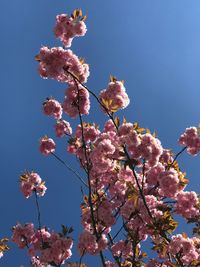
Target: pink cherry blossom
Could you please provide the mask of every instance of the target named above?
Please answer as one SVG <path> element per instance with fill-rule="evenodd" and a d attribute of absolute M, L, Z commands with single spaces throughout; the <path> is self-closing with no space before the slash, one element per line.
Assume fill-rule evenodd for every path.
<path fill-rule="evenodd" d="M 159 190 L 160 194 L 170 198 L 175 198 L 179 190 L 179 180 L 177 171 L 171 168 L 170 170 L 161 172 L 159 175 L 158 179 L 159 183 Z"/>
<path fill-rule="evenodd" d="M 129 105 L 130 101 L 126 92 L 123 82 L 119 81 L 113 81 L 109 83 L 107 89 L 102 90 L 100 93 L 99 97 L 106 110 L 110 112 L 116 112 L 117 110 L 126 108 Z"/>
<path fill-rule="evenodd" d="M 70 84 L 67 90 L 66 91 L 65 97 L 63 105 L 63 109 L 65 113 L 67 113 L 70 117 L 75 118 L 79 113 L 83 115 L 87 115 L 89 114 L 90 106 L 89 94 L 88 92 L 83 86 L 75 84 L 76 83 L 70 83 Z"/>
<path fill-rule="evenodd" d="M 71 43 L 74 37 L 79 36 L 84 36 L 86 32 L 87 31 L 86 26 L 81 16 L 78 16 L 74 17 L 74 15 L 69 16 L 66 14 L 56 15 L 56 25 L 54 31 L 56 37 L 59 38 L 65 47 L 70 47 L 71 45 Z M 77 10 L 78 12 L 79 14 L 79 10 Z M 76 9 L 75 12 L 76 14 Z"/>
<path fill-rule="evenodd" d="M 195 156 L 200 152 L 200 136 L 196 127 L 189 127 L 191 128 L 186 128 L 185 132 L 181 135 L 179 139 L 179 143 L 183 146 L 185 146 L 187 147 L 187 151 L 190 155 Z"/>
<path fill-rule="evenodd" d="M 48 116 L 52 116 L 56 119 L 61 119 L 62 115 L 62 107 L 60 103 L 56 100 L 54 99 L 50 99 L 48 98 L 43 104 L 43 108 L 44 114 L 46 114 Z"/>
<path fill-rule="evenodd" d="M 33 191 L 36 191 L 37 195 L 42 196 L 45 194 L 47 188 L 46 187 L 44 184 L 44 182 L 37 173 L 33 172 L 26 172 L 20 176 L 20 189 L 25 197 L 28 198 L 32 195 Z"/>
<path fill-rule="evenodd" d="M 55 146 L 56 148 L 55 141 L 54 143 L 53 139 L 49 138 L 46 136 L 40 139 L 40 152 L 44 155 L 49 155 L 49 154 L 54 152 L 55 150 Z"/>
<path fill-rule="evenodd" d="M 42 47 L 40 50 L 39 54 L 36 58 L 39 62 L 39 72 L 42 78 L 50 78 L 55 79 L 62 82 L 67 82 L 69 83 L 74 81 L 74 79 L 71 74 L 78 78 L 81 82 L 85 83 L 86 82 L 89 75 L 89 68 L 87 64 L 81 60 L 70 50 L 65 50 L 61 47 L 47 48 L 49 47 Z"/>
<path fill-rule="evenodd" d="M 20 247 L 18 248 L 23 248 L 27 246 L 27 245 L 32 243 L 34 239 L 35 232 L 34 225 L 32 223 L 28 223 L 24 225 L 22 225 L 18 223 L 17 225 L 13 227 L 13 231 L 12 240 L 14 242 Z"/>
<path fill-rule="evenodd" d="M 72 129 L 69 122 L 68 122 L 64 120 L 58 120 L 55 125 L 54 127 L 55 127 L 56 136 L 58 137 L 62 137 L 66 134 L 67 135 L 71 135 L 72 133 Z"/>
<path fill-rule="evenodd" d="M 177 202 L 174 207 L 176 212 L 186 218 L 189 218 L 194 217 L 200 215 L 200 211 L 197 207 L 199 200 L 197 194 L 193 191 L 189 192 L 185 191 L 186 192 L 181 191 L 183 192 L 179 192 L 176 198 Z"/>
<path fill-rule="evenodd" d="M 196 247 L 194 242 L 193 239 L 192 239 L 188 237 L 184 237 L 183 235 L 179 234 L 178 235 L 172 236 L 172 239 L 168 247 L 168 251 L 174 255 L 178 254 L 179 252 L 181 256 L 180 257 L 182 261 L 184 264 L 188 264 L 190 267 L 190 264 L 192 261 L 199 260 L 199 251 Z M 200 242 L 197 243 L 200 244 Z"/>

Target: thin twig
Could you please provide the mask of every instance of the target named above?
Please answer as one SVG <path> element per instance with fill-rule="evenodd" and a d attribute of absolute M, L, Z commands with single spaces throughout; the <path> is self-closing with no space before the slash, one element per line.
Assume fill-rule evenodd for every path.
<path fill-rule="evenodd" d="M 37 213 L 38 223 L 39 230 L 41 230 L 41 216 L 40 209 L 39 205 L 38 198 L 36 190 L 34 190 L 35 200 L 37 209 Z"/>
<path fill-rule="evenodd" d="M 187 148 L 187 146 L 186 146 L 182 148 L 175 156 L 171 164 L 169 164 L 167 169 L 169 170 L 173 165 L 176 160 Z"/>
<path fill-rule="evenodd" d="M 75 175 L 79 180 L 80 181 L 87 187 L 88 187 L 88 186 L 80 175 L 73 169 L 67 164 L 65 164 L 67 163 L 60 158 L 60 157 L 55 154 L 56 153 L 51 152 L 52 155 L 58 160 L 70 171 L 75 174 Z"/>
<path fill-rule="evenodd" d="M 82 254 L 81 255 L 79 262 L 79 267 L 81 267 L 83 258 L 85 254 L 86 249 L 84 249 Z"/>

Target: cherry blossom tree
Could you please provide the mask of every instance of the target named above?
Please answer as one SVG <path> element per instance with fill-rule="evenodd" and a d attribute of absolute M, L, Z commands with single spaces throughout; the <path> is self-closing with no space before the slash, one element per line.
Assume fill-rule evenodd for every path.
<path fill-rule="evenodd" d="M 182 147 L 178 153 L 173 154 L 171 150 L 163 147 L 157 136 L 148 129 L 141 127 L 138 122 L 132 123 L 116 115 L 117 111 L 126 108 L 130 102 L 124 82 L 111 75 L 107 85 L 97 96 L 86 84 L 90 73 L 88 64 L 69 49 L 75 37 L 85 36 L 87 30 L 85 22 L 86 18 L 80 9 L 76 9 L 71 15 L 62 14 L 57 16 L 54 31 L 55 35 L 62 43 L 63 47 L 55 47 L 51 48 L 43 46 L 36 57 L 40 76 L 45 79 L 53 79 L 68 86 L 62 103 L 52 97 L 45 100 L 42 107 L 45 115 L 52 116 L 55 121 L 54 131 L 57 137 L 68 139 L 68 152 L 77 159 L 85 176 L 81 176 L 56 154 L 56 143 L 52 138 L 45 136 L 40 139 L 39 150 L 45 156 L 53 156 L 59 161 L 78 178 L 83 187 L 83 201 L 81 205 L 81 215 L 82 230 L 78 240 L 73 240 L 73 228 L 62 225 L 61 232 L 57 233 L 41 224 L 38 198 L 44 196 L 46 192 L 46 185 L 38 173 L 27 171 L 20 176 L 20 189 L 25 198 L 35 197 L 38 216 L 38 226 L 32 223 L 18 224 L 14 226 L 11 239 L 19 248 L 28 250 L 31 265 L 35 267 L 59 267 L 67 262 L 69 267 L 85 267 L 84 258 L 88 255 L 100 257 L 102 267 L 127 267 L 142 266 L 151 267 L 200 266 L 200 204 L 199 195 L 193 191 L 187 191 L 188 180 L 185 173 L 179 167 L 178 158 L 185 151 L 195 157 L 200 151 L 200 127 L 188 127 L 179 138 L 179 143 Z M 90 111 L 90 97 L 94 98 L 100 111 L 105 118 L 104 128 L 100 129 L 97 122 L 87 122 L 87 116 Z M 174 234 L 179 222 L 174 219 L 177 214 L 190 225 L 193 233 L 189 236 L 185 233 Z M 70 261 L 72 245 L 76 247 L 81 257 L 75 262 Z M 0 242 L 0 257 L 8 248 L 8 238 L 3 238 Z M 147 241 L 151 241 L 151 247 L 155 252 L 153 257 L 146 252 Z M 77 126 L 73 132 L 67 117 L 74 118 L 77 122 Z"/>

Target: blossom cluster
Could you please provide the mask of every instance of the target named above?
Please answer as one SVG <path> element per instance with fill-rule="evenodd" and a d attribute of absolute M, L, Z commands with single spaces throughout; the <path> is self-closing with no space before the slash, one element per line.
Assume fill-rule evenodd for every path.
<path fill-rule="evenodd" d="M 168 247 L 168 251 L 173 255 L 180 253 L 181 256 L 180 257 L 183 263 L 183 264 L 187 264 L 190 265 L 191 263 L 196 261 L 200 262 L 200 238 L 197 237 L 189 238 L 183 235 L 179 234 L 178 235 L 172 236 L 172 239 Z"/>
<path fill-rule="evenodd" d="M 71 16 L 69 16 L 66 14 L 57 15 L 56 18 L 56 25 L 54 31 L 56 37 L 59 38 L 65 47 L 70 47 L 72 42 L 73 38 L 77 36 L 84 36 L 87 30 L 84 21 L 86 18 L 86 16 L 82 16 L 82 11 L 77 9 L 78 10 L 75 10 Z"/>
<path fill-rule="evenodd" d="M 39 229 L 35 229 L 33 224 L 29 223 L 22 225 L 18 223 L 17 225 L 13 227 L 13 232 L 12 241 L 17 244 L 19 248 L 23 248 L 27 247 L 29 255 L 31 258 L 31 262 L 37 266 L 41 266 L 47 264 L 55 266 L 59 266 L 64 263 L 66 259 L 70 258 L 72 254 L 71 250 L 73 243 L 72 239 L 61 234 L 55 233 L 56 232 L 51 232 L 45 228 Z"/>
<path fill-rule="evenodd" d="M 44 196 L 45 193 L 47 188 L 46 189 L 45 183 L 37 173 L 33 172 L 26 172 L 20 176 L 20 189 L 23 194 L 26 198 L 29 198 L 33 193 L 35 191 L 37 195 L 42 196 Z"/>
<path fill-rule="evenodd" d="M 126 108 L 129 104 L 130 101 L 125 89 L 123 82 L 124 81 L 117 81 L 116 79 L 112 79 L 110 83 L 109 82 L 108 87 L 100 92 L 99 98 L 103 105 L 105 110 L 111 112 L 116 112 L 117 110 Z"/>
<path fill-rule="evenodd" d="M 63 105 L 63 109 L 66 114 L 72 118 L 75 118 L 79 113 L 83 115 L 88 115 L 89 113 L 90 105 L 89 94 L 87 90 L 82 86 L 75 83 L 70 83 L 68 89 L 66 90 L 65 97 Z"/>
<path fill-rule="evenodd" d="M 54 152 L 55 150 L 56 145 L 53 139 L 49 138 L 46 136 L 44 136 L 44 137 L 40 139 L 40 152 L 44 155 L 48 155 Z"/>
<path fill-rule="evenodd" d="M 72 132 L 72 129 L 69 122 L 64 120 L 58 120 L 55 125 L 55 132 L 57 137 L 64 137 L 62 136 L 67 135 L 71 136 Z"/>
<path fill-rule="evenodd" d="M 42 78 L 50 78 L 63 82 L 73 82 L 74 78 L 73 80 L 72 74 L 76 77 L 83 83 L 87 82 L 87 79 L 89 75 L 89 66 L 83 60 L 78 58 L 70 49 L 66 50 L 61 47 L 57 47 L 49 48 L 44 46 L 40 50 L 39 54 L 36 56 L 36 60 L 39 61 L 39 72 Z"/>
<path fill-rule="evenodd" d="M 62 107 L 60 103 L 56 100 L 55 99 L 51 99 L 47 98 L 47 99 L 43 104 L 43 108 L 44 114 L 46 114 L 48 116 L 52 116 L 56 119 L 58 120 L 61 119 L 62 115 Z"/>
<path fill-rule="evenodd" d="M 179 141 L 180 144 L 187 147 L 187 152 L 193 156 L 196 156 L 200 151 L 200 141 L 199 128 L 195 127 L 189 127 L 191 128 L 186 128 L 185 132 L 180 136 Z"/>

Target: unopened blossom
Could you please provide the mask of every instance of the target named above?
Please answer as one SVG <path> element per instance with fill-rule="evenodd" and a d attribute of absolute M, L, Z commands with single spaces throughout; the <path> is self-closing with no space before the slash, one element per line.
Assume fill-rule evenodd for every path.
<path fill-rule="evenodd" d="M 90 107 L 90 103 L 89 94 L 87 90 L 82 86 L 79 84 L 74 83 L 70 83 L 70 84 L 67 90 L 66 89 L 65 97 L 63 105 L 63 109 L 66 114 L 73 118 L 74 118 L 79 115 L 79 111 L 81 115 L 85 115 L 89 114 Z"/>
<path fill-rule="evenodd" d="M 71 135 L 72 133 L 72 129 L 69 122 L 64 120 L 58 120 L 55 125 L 54 127 L 55 127 L 56 136 L 58 137 L 62 137 L 66 134 L 67 135 Z"/>
<path fill-rule="evenodd" d="M 49 138 L 46 136 L 40 139 L 40 148 L 39 146 L 40 152 L 44 155 L 48 155 L 54 152 L 55 150 L 55 146 L 56 148 L 55 141 L 54 143 L 53 139 Z"/>
<path fill-rule="evenodd" d="M 200 152 L 200 136 L 196 127 L 189 127 L 191 128 L 186 128 L 185 132 L 180 136 L 179 141 L 180 145 L 185 146 L 187 147 L 187 151 L 190 155 L 195 156 Z"/>
<path fill-rule="evenodd" d="M 34 191 L 38 194 L 36 195 L 43 196 L 45 193 L 47 188 L 46 187 L 44 183 L 39 175 L 40 174 L 38 174 L 34 172 L 26 172 L 20 176 L 20 189 L 23 194 L 26 198 L 29 198 L 32 194 Z"/>
<path fill-rule="evenodd" d="M 176 212 L 186 218 L 191 218 L 200 215 L 200 211 L 198 207 L 197 206 L 199 202 L 199 200 L 197 194 L 193 191 L 189 192 L 185 191 L 186 192 L 182 191 L 183 192 L 179 192 L 176 198 L 177 201 L 174 207 Z"/>
<path fill-rule="evenodd" d="M 71 43 L 74 37 L 80 36 L 84 36 L 87 30 L 84 21 L 84 17 L 82 17 L 82 11 L 80 10 L 76 10 L 73 12 L 75 13 L 70 16 L 69 16 L 66 14 L 57 15 L 56 18 L 56 25 L 54 31 L 56 37 L 59 38 L 65 47 L 70 47 L 71 45 Z"/>
<path fill-rule="evenodd" d="M 108 112 L 116 112 L 117 110 L 126 108 L 130 102 L 129 98 L 126 92 L 123 82 L 115 80 L 109 83 L 107 88 L 101 91 L 99 97 L 101 102 L 104 107 L 103 109 L 105 112 L 105 108 Z"/>
<path fill-rule="evenodd" d="M 70 49 L 66 50 L 61 47 L 59 47 L 49 48 L 45 46 L 41 48 L 39 53 L 36 57 L 36 59 L 39 63 L 39 72 L 41 76 L 41 77 L 55 79 L 62 82 L 73 82 L 74 80 L 73 74 L 80 82 L 84 83 L 86 82 L 89 75 L 89 66 L 84 61 L 79 59 Z"/>
<path fill-rule="evenodd" d="M 61 119 L 62 115 L 62 107 L 60 103 L 56 100 L 54 99 L 50 99 L 48 98 L 43 104 L 43 110 L 44 114 L 48 116 L 52 116 L 56 119 Z"/>

